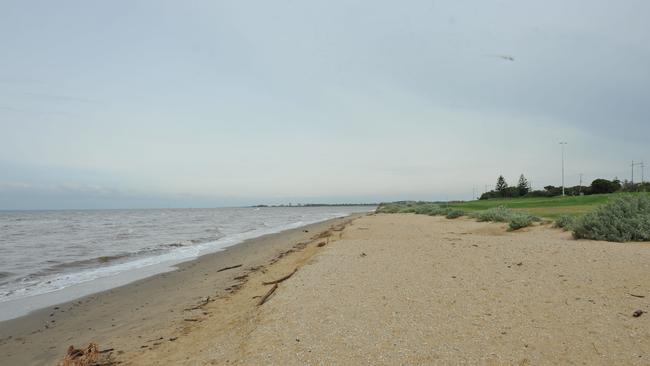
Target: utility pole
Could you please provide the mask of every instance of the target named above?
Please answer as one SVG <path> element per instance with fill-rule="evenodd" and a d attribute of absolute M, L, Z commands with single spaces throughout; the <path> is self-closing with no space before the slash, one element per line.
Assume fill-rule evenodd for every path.
<path fill-rule="evenodd" d="M 472 200 L 475 200 L 476 198 L 476 187 L 474 186 L 473 185 Z"/>
<path fill-rule="evenodd" d="M 564 165 L 565 149 L 565 145 L 567 145 L 567 142 L 559 142 L 560 146 L 561 144 L 562 154 L 562 196 L 565 196 L 565 187 L 564 170 L 565 172 Z"/>
<path fill-rule="evenodd" d="M 579 190 L 578 195 L 580 195 L 582 186 L 583 174 L 584 173 L 580 173 L 579 176 L 580 176 L 579 185 Z"/>
<path fill-rule="evenodd" d="M 633 186 L 634 182 L 634 166 L 636 165 L 634 161 L 635 160 L 632 160 L 631 167 L 631 183 Z"/>
<path fill-rule="evenodd" d="M 645 163 L 643 162 L 641 162 L 641 184 L 645 183 L 645 178 L 643 170 L 644 167 L 645 169 Z"/>

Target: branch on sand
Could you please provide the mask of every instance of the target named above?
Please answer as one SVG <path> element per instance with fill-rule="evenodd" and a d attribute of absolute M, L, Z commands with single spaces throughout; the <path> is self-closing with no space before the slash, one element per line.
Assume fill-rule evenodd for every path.
<path fill-rule="evenodd" d="M 226 271 L 226 270 L 242 267 L 243 264 L 239 264 L 237 265 L 231 266 L 222 268 L 217 271 L 218 272 Z"/>
<path fill-rule="evenodd" d="M 263 282 L 263 285 L 270 285 L 279 283 L 284 281 L 291 277 L 291 276 L 297 272 L 297 268 L 295 268 L 291 273 L 279 279 L 268 282 Z"/>
<path fill-rule="evenodd" d="M 257 305 L 260 306 L 264 304 L 267 300 L 274 292 L 278 287 L 278 285 L 277 283 L 273 285 L 273 286 L 260 300 Z"/>

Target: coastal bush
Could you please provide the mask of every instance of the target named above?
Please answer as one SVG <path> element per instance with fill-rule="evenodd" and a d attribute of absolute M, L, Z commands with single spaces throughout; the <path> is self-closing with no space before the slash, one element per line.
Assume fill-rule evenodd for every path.
<path fill-rule="evenodd" d="M 561 215 L 555 220 L 554 227 L 559 228 L 561 228 L 565 230 L 571 230 L 571 229 L 575 223 L 576 219 L 574 217 L 566 215 Z"/>
<path fill-rule="evenodd" d="M 613 241 L 617 242 L 634 241 L 650 241 L 650 196 L 644 194 L 640 195 L 624 195 L 585 215 L 578 219 L 573 228 L 573 236 L 578 239 L 583 238 L 588 239 Z"/>
<path fill-rule="evenodd" d="M 421 214 L 428 215 L 435 214 L 440 211 L 440 207 L 439 205 L 431 204 L 421 204 L 415 209 L 415 213 L 417 214 Z"/>
<path fill-rule="evenodd" d="M 402 209 L 401 205 L 396 204 L 392 203 L 382 203 L 376 210 L 377 213 L 396 213 L 400 211 Z"/>
<path fill-rule="evenodd" d="M 447 212 L 446 217 L 448 219 L 454 219 L 465 215 L 465 212 L 461 210 L 453 209 L 452 209 Z"/>
<path fill-rule="evenodd" d="M 428 215 L 433 216 L 444 216 L 448 214 L 448 213 L 451 209 L 447 207 L 437 207 L 436 209 L 432 209 L 428 214 Z"/>
<path fill-rule="evenodd" d="M 533 221 L 537 221 L 536 218 L 527 214 L 515 213 L 511 215 L 509 223 L 509 230 L 514 231 L 532 225 Z"/>
<path fill-rule="evenodd" d="M 415 213 L 416 209 L 416 207 L 409 205 L 402 207 L 398 210 L 398 213 Z"/>
<path fill-rule="evenodd" d="M 504 206 L 499 206 L 482 211 L 477 211 L 470 216 L 474 218 L 480 222 L 508 222 L 513 213 L 509 209 Z"/>

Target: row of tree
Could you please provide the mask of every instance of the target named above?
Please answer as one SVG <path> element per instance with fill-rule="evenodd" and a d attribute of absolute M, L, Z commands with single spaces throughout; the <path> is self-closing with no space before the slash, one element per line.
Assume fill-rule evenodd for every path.
<path fill-rule="evenodd" d="M 562 194 L 562 187 L 558 187 L 550 185 L 544 187 L 544 190 L 532 190 L 528 181 L 522 173 L 516 186 L 509 186 L 502 174 L 498 177 L 495 189 L 481 195 L 480 199 L 521 197 L 547 197 L 558 196 Z M 622 182 L 616 178 L 610 181 L 610 180 L 600 178 L 594 180 L 590 186 L 580 186 L 565 187 L 564 191 L 566 195 L 582 195 L 601 194 L 619 192 L 627 192 L 650 191 L 650 183 L 633 183 L 626 181 Z"/>

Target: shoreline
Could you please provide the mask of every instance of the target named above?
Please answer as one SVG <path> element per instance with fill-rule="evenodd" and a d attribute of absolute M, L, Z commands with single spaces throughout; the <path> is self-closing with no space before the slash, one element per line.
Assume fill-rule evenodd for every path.
<path fill-rule="evenodd" d="M 118 263 L 113 266 L 129 266 L 129 268 L 110 274 L 71 284 L 58 289 L 0 302 L 0 323 L 27 315 L 32 312 L 64 303 L 71 302 L 84 297 L 123 286 L 159 274 L 174 271 L 183 263 L 190 262 L 203 256 L 221 252 L 226 249 L 249 240 L 294 229 L 344 216 L 338 216 L 309 222 L 295 222 L 273 228 L 256 230 L 251 232 L 239 233 L 224 237 L 212 242 L 199 243 L 196 254 L 176 257 L 170 252 L 158 254 L 152 257 L 136 258 L 129 262 Z M 93 270 L 115 271 L 112 266 L 88 269 Z M 136 266 L 135 261 L 153 261 L 153 263 L 142 266 Z M 163 260 L 157 258 L 170 257 Z M 192 249 L 192 245 L 186 248 Z"/>
<path fill-rule="evenodd" d="M 137 342 L 148 333 L 154 332 L 183 317 L 183 308 L 191 307 L 202 298 L 225 296 L 234 291 L 241 282 L 240 278 L 252 269 L 257 270 L 268 265 L 298 244 L 311 240 L 315 233 L 322 232 L 367 214 L 362 212 L 322 221 L 249 239 L 216 252 L 209 253 L 174 265 L 175 269 L 145 277 L 129 283 L 58 304 L 53 304 L 19 317 L 0 322 L 0 360 L 21 365 L 53 363 L 62 358 L 68 345 L 80 346 L 89 342 L 97 342 L 103 347 L 119 349 L 128 349 L 130 343 Z M 220 272 L 216 271 L 234 264 L 240 267 Z M 115 338 L 133 338 L 129 342 Z M 130 335 L 125 337 L 125 327 Z"/>

